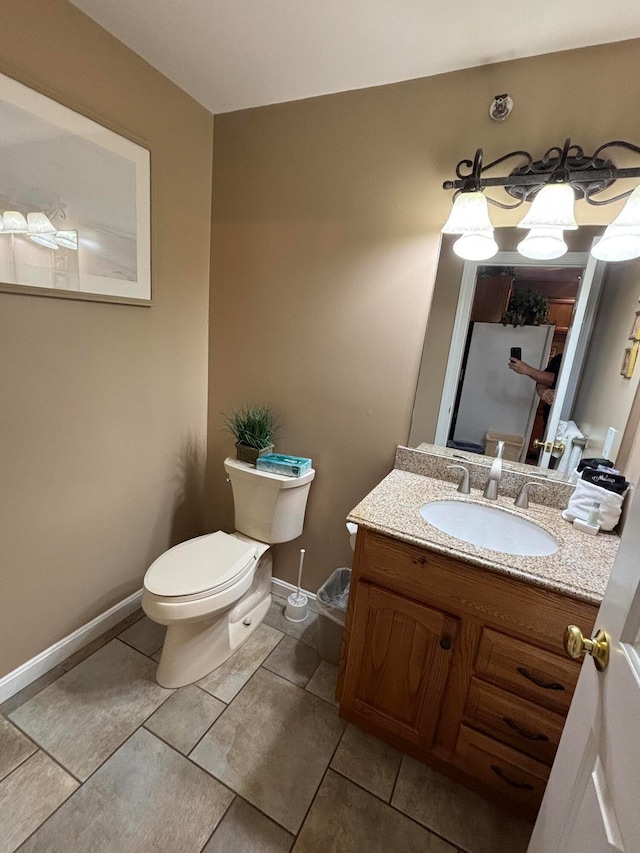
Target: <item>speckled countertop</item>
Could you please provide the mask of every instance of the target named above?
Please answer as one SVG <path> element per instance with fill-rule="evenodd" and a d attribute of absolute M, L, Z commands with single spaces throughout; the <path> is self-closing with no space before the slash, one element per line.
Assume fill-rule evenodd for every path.
<path fill-rule="evenodd" d="M 513 498 L 499 497 L 497 501 L 487 501 L 476 488 L 467 496 L 458 493 L 455 484 L 422 475 L 395 469 L 352 510 L 347 519 L 369 529 L 502 573 L 596 604 L 601 602 L 620 540 L 616 533 L 601 533 L 594 537 L 584 534 L 562 519 L 559 509 L 531 503 L 528 510 L 514 509 Z M 475 546 L 442 532 L 421 518 L 420 509 L 427 502 L 444 499 L 461 500 L 496 506 L 535 522 L 553 536 L 559 547 L 554 555 L 542 557 L 509 555 Z"/>

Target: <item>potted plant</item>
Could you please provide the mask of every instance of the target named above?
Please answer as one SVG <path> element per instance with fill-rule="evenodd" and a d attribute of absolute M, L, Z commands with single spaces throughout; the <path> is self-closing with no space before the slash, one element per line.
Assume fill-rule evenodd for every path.
<path fill-rule="evenodd" d="M 268 405 L 253 405 L 244 407 L 232 413 L 230 417 L 225 416 L 225 429 L 235 437 L 236 456 L 239 461 L 255 464 L 258 457 L 273 450 L 274 446 L 272 442 L 273 435 L 278 428 L 275 416 Z"/>
<path fill-rule="evenodd" d="M 509 324 L 515 327 L 529 325 L 537 326 L 547 323 L 549 312 L 549 301 L 546 297 L 537 293 L 531 289 L 518 289 L 512 295 L 506 312 L 501 319 L 503 327 Z"/>

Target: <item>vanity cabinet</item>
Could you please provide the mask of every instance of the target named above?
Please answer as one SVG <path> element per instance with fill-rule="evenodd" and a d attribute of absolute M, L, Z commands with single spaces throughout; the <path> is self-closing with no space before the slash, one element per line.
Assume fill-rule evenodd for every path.
<path fill-rule="evenodd" d="M 533 816 L 539 807 L 581 665 L 565 656 L 562 644 L 566 624 L 579 624 L 585 634 L 593 630 L 597 606 L 545 588 L 361 528 L 358 533 L 338 684 L 341 716 L 497 801 L 509 803 L 525 816 Z"/>

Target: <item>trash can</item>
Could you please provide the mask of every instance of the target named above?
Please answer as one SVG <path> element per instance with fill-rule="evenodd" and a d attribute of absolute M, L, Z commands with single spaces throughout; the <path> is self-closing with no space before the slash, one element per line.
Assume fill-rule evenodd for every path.
<path fill-rule="evenodd" d="M 486 433 L 485 454 L 491 456 L 495 456 L 497 449 L 498 441 L 504 441 L 504 447 L 502 456 L 504 460 L 519 461 L 524 443 L 524 435 L 509 434 L 494 430 L 490 430 Z"/>
<path fill-rule="evenodd" d="M 342 567 L 335 570 L 319 589 L 317 595 L 316 606 L 318 615 L 317 620 L 318 652 L 321 658 L 337 665 L 339 661 L 347 608 L 351 575 L 351 568 Z"/>

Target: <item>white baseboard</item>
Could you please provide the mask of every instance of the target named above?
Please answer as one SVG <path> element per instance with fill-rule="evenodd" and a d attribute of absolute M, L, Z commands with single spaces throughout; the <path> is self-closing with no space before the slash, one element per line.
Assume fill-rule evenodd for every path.
<path fill-rule="evenodd" d="M 130 596 L 20 666 L 0 679 L 0 703 L 5 701 L 109 629 L 140 607 L 142 588 Z"/>
<path fill-rule="evenodd" d="M 139 608 L 142 595 L 142 588 L 130 596 L 20 666 L 0 679 L 0 704 L 40 677 Z M 298 588 L 296 586 L 278 578 L 272 578 L 272 593 L 286 598 Z M 315 601 L 316 594 L 306 590 L 301 590 L 309 599 Z"/>
<path fill-rule="evenodd" d="M 293 592 L 297 591 L 297 586 L 287 582 L 278 578 L 272 578 L 272 593 L 280 596 L 286 598 Z M 305 594 L 309 599 L 315 601 L 317 597 L 315 593 L 310 592 L 301 588 L 301 592 Z"/>

